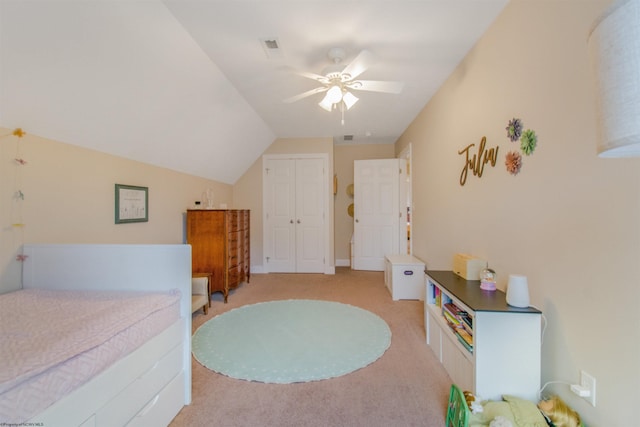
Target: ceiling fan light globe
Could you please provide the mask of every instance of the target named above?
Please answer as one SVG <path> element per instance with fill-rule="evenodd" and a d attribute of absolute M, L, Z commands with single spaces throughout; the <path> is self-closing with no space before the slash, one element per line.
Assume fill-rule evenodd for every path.
<path fill-rule="evenodd" d="M 333 104 L 338 103 L 342 100 L 343 95 L 342 90 L 340 87 L 336 86 L 332 86 L 327 92 L 327 94 L 325 98 L 326 99 Z"/>
<path fill-rule="evenodd" d="M 319 106 L 325 110 L 329 112 L 333 111 L 332 110 L 333 104 L 329 99 L 329 95 L 327 94 L 320 103 L 318 103 Z"/>
<path fill-rule="evenodd" d="M 351 93 L 346 91 L 342 99 L 346 106 L 347 110 L 348 110 L 360 99 Z"/>

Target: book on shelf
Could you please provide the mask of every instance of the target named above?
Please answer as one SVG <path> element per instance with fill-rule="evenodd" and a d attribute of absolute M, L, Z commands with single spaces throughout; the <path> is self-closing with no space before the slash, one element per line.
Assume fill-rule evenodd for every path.
<path fill-rule="evenodd" d="M 460 316 L 467 313 L 465 311 L 461 309 L 453 303 L 449 302 L 444 304 L 444 309 L 446 310 L 454 316 Z"/>
<path fill-rule="evenodd" d="M 462 310 L 454 304 L 452 303 L 446 303 L 443 307 L 443 311 L 447 313 L 452 317 L 456 319 L 457 319 L 457 323 L 463 322 L 462 321 L 462 317 L 467 314 L 466 313 L 466 312 Z"/>
<path fill-rule="evenodd" d="M 455 332 L 458 339 L 468 351 L 473 352 L 473 339 L 471 335 L 466 332 L 467 331 L 463 329 L 459 329 Z"/>
<path fill-rule="evenodd" d="M 446 303 L 443 307 L 443 315 L 448 322 L 453 325 L 457 328 L 465 328 L 471 335 L 473 332 L 472 319 L 470 315 L 465 311 L 461 309 L 452 303 Z"/>
<path fill-rule="evenodd" d="M 431 298 L 435 306 L 440 307 L 442 306 L 442 302 L 441 289 L 436 286 L 432 286 L 430 287 L 431 291 Z"/>
<path fill-rule="evenodd" d="M 470 335 L 473 335 L 473 329 L 471 325 L 464 321 L 460 323 L 462 325 L 464 330 Z"/>
<path fill-rule="evenodd" d="M 464 347 L 471 353 L 473 353 L 473 346 L 469 345 L 467 342 L 458 335 L 458 337 L 457 335 L 459 341 L 463 346 Z"/>
<path fill-rule="evenodd" d="M 443 310 L 443 316 L 447 322 L 448 323 L 452 326 L 456 328 L 462 328 L 461 320 L 458 318 L 454 316 L 449 312 L 445 310 Z"/>
<path fill-rule="evenodd" d="M 464 328 L 469 334 L 473 335 L 473 322 L 472 318 L 469 314 L 465 312 L 461 317 L 461 324 Z"/>
<path fill-rule="evenodd" d="M 462 338 L 468 345 L 473 346 L 473 339 L 471 335 L 467 333 L 464 329 L 461 329 L 456 331 L 456 334 Z"/>

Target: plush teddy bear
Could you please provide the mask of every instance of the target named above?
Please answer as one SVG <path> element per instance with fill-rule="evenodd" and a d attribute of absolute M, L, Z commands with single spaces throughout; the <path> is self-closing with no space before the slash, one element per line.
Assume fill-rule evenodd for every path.
<path fill-rule="evenodd" d="M 483 407 L 480 402 L 482 400 L 469 391 L 463 391 L 463 394 L 465 398 L 467 405 L 473 414 L 479 413 L 483 411 Z"/>

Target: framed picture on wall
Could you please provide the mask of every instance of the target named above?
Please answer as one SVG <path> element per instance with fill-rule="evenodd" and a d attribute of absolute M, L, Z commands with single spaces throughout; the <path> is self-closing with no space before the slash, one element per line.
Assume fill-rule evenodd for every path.
<path fill-rule="evenodd" d="M 143 187 L 119 184 L 115 184 L 115 224 L 138 222 L 148 222 L 148 187 Z"/>

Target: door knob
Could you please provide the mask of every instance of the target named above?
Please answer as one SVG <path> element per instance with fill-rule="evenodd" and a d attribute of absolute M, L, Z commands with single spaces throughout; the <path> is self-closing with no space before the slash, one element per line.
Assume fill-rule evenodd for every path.
<path fill-rule="evenodd" d="M 297 222 L 299 224 L 302 222 L 298 219 Z"/>
<path fill-rule="evenodd" d="M 358 223 L 359 221 L 360 220 L 356 219 L 355 222 Z"/>
<path fill-rule="evenodd" d="M 293 219 L 291 219 L 290 222 L 292 225 L 294 223 Z"/>

